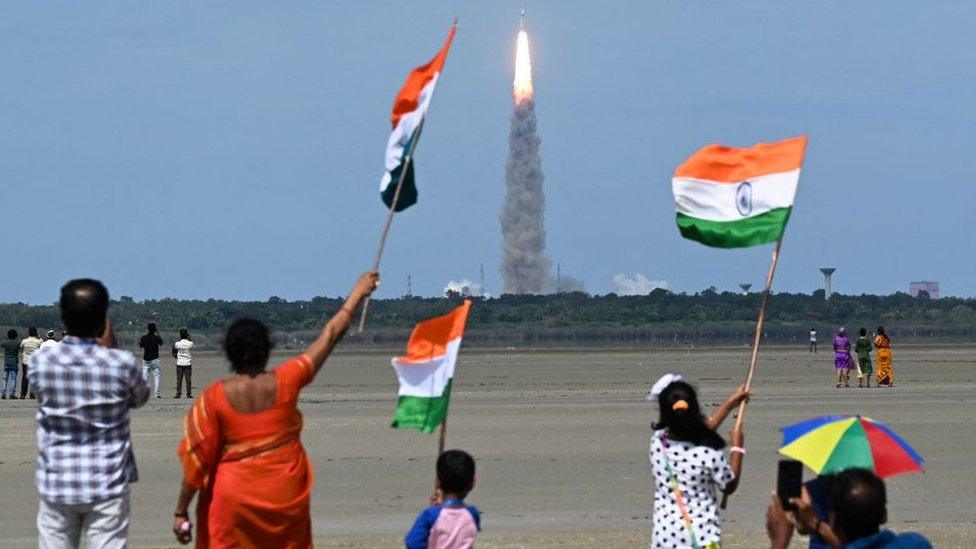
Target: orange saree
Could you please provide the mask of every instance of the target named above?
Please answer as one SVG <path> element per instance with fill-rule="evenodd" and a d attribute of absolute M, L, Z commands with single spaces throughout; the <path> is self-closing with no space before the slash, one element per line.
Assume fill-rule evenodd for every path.
<path fill-rule="evenodd" d="M 877 383 L 880 385 L 893 385 L 892 355 L 890 347 L 890 337 L 880 334 L 875 337 L 874 342 L 877 358 L 876 363 L 876 371 Z"/>
<path fill-rule="evenodd" d="M 309 505 L 313 479 L 312 468 L 300 440 L 303 419 L 296 406 L 300 389 L 311 381 L 314 371 L 309 359 L 303 355 L 275 368 L 277 395 L 275 405 L 260 412 L 245 414 L 236 411 L 227 399 L 222 380 L 212 383 L 194 403 L 184 420 L 184 438 L 178 450 L 187 483 L 200 490 L 196 513 L 196 547 L 281 547 L 296 548 L 313 547 Z"/>

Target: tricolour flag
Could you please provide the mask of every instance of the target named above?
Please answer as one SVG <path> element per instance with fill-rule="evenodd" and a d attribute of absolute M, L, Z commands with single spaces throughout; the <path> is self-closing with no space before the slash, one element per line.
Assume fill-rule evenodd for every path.
<path fill-rule="evenodd" d="M 411 153 L 416 144 L 423 119 L 427 111 L 439 77 L 444 65 L 451 43 L 456 32 L 456 24 L 451 29 L 442 48 L 430 62 L 413 70 L 394 101 L 391 119 L 393 130 L 388 140 L 385 156 L 385 171 L 380 184 L 381 198 L 388 208 L 392 205 L 398 180 L 403 186 L 394 209 L 399 212 L 417 202 L 417 191 L 414 180 L 413 160 L 411 159 L 401 180 L 401 175 L 407 155 Z"/>
<path fill-rule="evenodd" d="M 455 367 L 463 334 L 472 300 L 466 300 L 464 304 L 445 315 L 417 324 L 408 343 L 406 356 L 394 358 L 392 364 L 399 378 L 398 402 L 392 425 L 397 428 L 414 428 L 431 434 L 443 421 L 447 413 Z"/>
<path fill-rule="evenodd" d="M 676 168 L 672 181 L 673 190 L 677 211 L 677 224 L 682 236 L 713 247 L 732 248 L 753 246 L 778 241 L 782 236 L 792 209 L 807 140 L 806 135 L 775 143 L 762 143 L 746 148 L 735 148 L 718 145 L 709 145 L 696 152 Z"/>

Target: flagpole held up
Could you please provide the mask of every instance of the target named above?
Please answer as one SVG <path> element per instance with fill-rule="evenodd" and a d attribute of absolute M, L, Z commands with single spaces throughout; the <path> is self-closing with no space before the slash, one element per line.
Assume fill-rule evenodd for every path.
<path fill-rule="evenodd" d="M 757 322 L 749 368 L 745 384 L 745 389 L 750 391 L 755 374 L 755 369 L 758 359 L 758 352 L 761 341 L 763 328 L 765 323 L 765 313 L 768 301 L 771 291 L 771 287 L 777 266 L 782 240 L 782 238 L 777 241 L 773 251 L 764 289 L 759 312 Z M 735 429 L 741 429 L 745 410 L 748 402 L 744 399 L 739 405 L 735 426 Z"/>
<path fill-rule="evenodd" d="M 419 140 L 425 119 L 426 118 L 422 118 L 412 139 L 397 181 L 397 185 L 391 203 L 381 234 L 374 259 L 373 270 L 379 269 L 382 256 L 402 189 L 402 184 L 410 164 L 416 144 Z M 365 325 L 370 299 L 368 295 L 363 304 L 360 321 L 358 329 L 358 333 L 362 333 L 365 329 Z"/>
<path fill-rule="evenodd" d="M 397 149 L 400 137 L 408 131 L 402 124 L 410 125 L 413 119 L 409 115 L 419 114 L 416 128 L 411 131 L 407 149 L 403 151 L 402 161 L 399 166 L 400 172 L 397 176 L 396 186 L 389 203 L 389 208 L 375 255 L 373 269 L 378 270 L 394 215 L 400 202 L 403 187 L 411 168 L 412 157 L 426 118 L 426 113 L 436 89 L 436 83 L 457 29 L 456 17 L 444 45 L 435 57 L 428 63 L 414 69 L 410 74 L 394 102 L 392 119 L 394 132 L 388 144 L 387 157 L 388 161 L 400 155 Z M 364 331 L 368 308 L 370 301 L 368 298 L 363 304 L 358 330 L 359 334 Z M 408 207 L 416 201 L 416 191 L 414 190 L 404 207 Z M 385 175 L 380 191 L 385 193 L 387 179 Z M 392 167 L 387 165 L 388 175 Z"/>
<path fill-rule="evenodd" d="M 764 288 L 759 311 L 750 362 L 744 388 L 748 392 L 751 388 L 755 374 L 755 370 L 758 359 L 758 354 L 765 322 L 765 314 L 778 261 L 783 237 L 777 240 L 773 250 Z M 739 404 L 734 430 L 741 430 L 747 405 L 747 400 L 742 400 Z M 728 494 L 723 494 L 721 508 L 725 509 L 728 499 Z"/>

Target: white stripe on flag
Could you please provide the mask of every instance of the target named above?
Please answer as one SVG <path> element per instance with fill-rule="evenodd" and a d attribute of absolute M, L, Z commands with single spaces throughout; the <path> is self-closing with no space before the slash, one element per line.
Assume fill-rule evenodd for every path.
<path fill-rule="evenodd" d="M 396 126 L 389 137 L 385 155 L 385 166 L 386 170 L 381 180 L 379 191 L 383 192 L 392 182 L 391 172 L 402 163 L 406 145 L 423 118 L 427 111 L 439 76 L 439 71 L 431 79 L 421 90 L 417 108 L 413 111 L 401 116 Z"/>
<path fill-rule="evenodd" d="M 794 201 L 800 169 L 761 176 L 748 179 L 749 189 L 743 188 L 743 183 L 727 183 L 680 177 L 673 178 L 672 183 L 676 206 L 678 212 L 694 218 L 715 221 L 736 221 L 762 214 L 774 209 L 791 207 Z"/>
<path fill-rule="evenodd" d="M 457 358 L 462 338 L 457 338 L 447 343 L 445 355 L 420 363 L 401 362 L 394 358 L 391 362 L 397 373 L 400 382 L 398 396 L 410 396 L 430 398 L 442 396 L 449 380 L 453 378 Z"/>

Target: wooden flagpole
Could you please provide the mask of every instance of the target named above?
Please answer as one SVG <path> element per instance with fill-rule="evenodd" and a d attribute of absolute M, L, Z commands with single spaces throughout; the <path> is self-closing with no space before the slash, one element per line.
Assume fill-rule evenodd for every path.
<path fill-rule="evenodd" d="M 746 378 L 745 387 L 747 391 L 751 388 L 755 373 L 755 369 L 758 358 L 758 354 L 765 322 L 765 314 L 769 297 L 771 292 L 771 287 L 775 274 L 782 242 L 782 238 L 780 238 L 774 247 L 762 297 L 756 328 L 748 373 Z M 741 429 L 746 408 L 747 403 L 744 399 L 739 405 L 735 427 L 736 430 Z"/>
<path fill-rule="evenodd" d="M 397 185 L 378 245 L 373 265 L 373 269 L 378 271 L 388 235 L 401 191 L 403 181 L 408 170 L 416 145 L 419 140 L 420 136 L 427 115 L 421 118 L 421 119 L 404 157 L 403 166 L 397 182 Z M 368 295 L 364 301 L 358 330 L 358 334 L 364 332 L 368 307 L 371 299 Z M 428 110 L 430 104 L 437 89 L 436 85 L 428 100 Z M 456 29 L 458 25 L 458 19 L 456 16 L 453 22 L 453 27 Z"/>
<path fill-rule="evenodd" d="M 410 143 L 409 148 L 404 157 L 402 168 L 397 180 L 397 184 L 380 238 L 374 259 L 373 270 L 378 270 L 379 268 L 386 241 L 388 236 L 401 192 L 404 179 L 409 168 L 416 145 L 419 140 L 424 123 L 426 117 L 423 117 L 420 122 Z M 368 308 L 370 301 L 370 295 L 364 301 L 358 331 L 360 334 L 364 331 Z"/>
<path fill-rule="evenodd" d="M 758 358 L 758 354 L 765 322 L 765 314 L 778 261 L 782 241 L 782 237 L 777 241 L 773 250 L 764 288 L 757 322 L 750 362 L 745 384 L 746 391 L 750 390 L 755 374 L 755 370 Z M 744 399 L 739 405 L 734 430 L 741 430 L 747 403 Z M 723 494 L 721 508 L 725 508 L 729 494 Z"/>
<path fill-rule="evenodd" d="M 440 427 L 440 432 L 439 437 L 437 457 L 439 458 L 445 451 L 446 430 L 447 420 L 447 410 L 445 410 L 445 415 Z"/>

